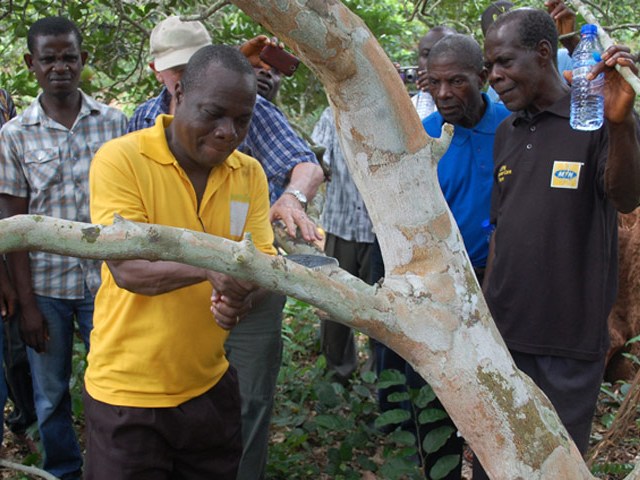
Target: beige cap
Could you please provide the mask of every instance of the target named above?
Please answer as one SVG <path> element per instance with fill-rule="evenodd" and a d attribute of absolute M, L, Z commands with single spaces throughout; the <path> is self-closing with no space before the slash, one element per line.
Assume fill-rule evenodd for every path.
<path fill-rule="evenodd" d="M 183 22 L 178 16 L 170 16 L 158 24 L 153 30 L 150 37 L 150 53 L 153 58 L 156 71 L 162 71 L 171 68 L 187 64 L 192 55 L 201 48 L 211 44 L 211 39 L 209 34 L 203 24 L 198 21 Z"/>

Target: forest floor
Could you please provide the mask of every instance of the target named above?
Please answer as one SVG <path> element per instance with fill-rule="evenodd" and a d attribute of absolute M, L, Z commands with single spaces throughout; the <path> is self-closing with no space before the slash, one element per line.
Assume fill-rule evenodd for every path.
<path fill-rule="evenodd" d="M 328 382 L 324 370 L 324 358 L 318 352 L 317 316 L 302 304 L 288 304 L 288 316 L 283 325 L 284 356 L 272 424 L 271 446 L 267 476 L 270 480 L 316 479 L 325 480 L 346 479 L 375 480 L 424 478 L 416 468 L 405 470 L 408 463 L 397 460 L 408 450 L 398 432 L 384 435 L 371 426 L 378 416 L 375 394 L 375 383 L 367 380 L 367 375 L 363 374 L 345 387 Z M 631 419 L 624 427 L 618 439 L 600 450 L 592 466 L 592 470 L 597 478 L 608 480 L 621 480 L 630 472 L 636 462 L 640 461 L 640 423 L 637 404 Z M 596 447 L 612 426 L 620 431 L 621 425 L 613 421 L 629 384 L 613 385 L 603 384 L 592 432 L 592 449 Z M 37 465 L 40 460 L 37 444 L 29 438 L 38 436 L 34 427 L 27 438 L 17 438 L 5 428 L 1 458 L 22 464 Z M 0 469 L 0 480 L 27 480 L 35 477 Z M 471 451 L 467 448 L 463 465 L 463 480 L 472 480 L 470 467 Z M 366 364 L 366 338 L 359 335 L 361 364 Z M 77 430 L 82 431 L 81 415 Z M 11 410 L 8 404 L 5 414 Z"/>

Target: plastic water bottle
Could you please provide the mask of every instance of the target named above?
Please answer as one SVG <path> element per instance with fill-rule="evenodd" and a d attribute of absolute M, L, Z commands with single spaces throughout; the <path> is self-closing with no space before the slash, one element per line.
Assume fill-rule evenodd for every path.
<path fill-rule="evenodd" d="M 593 65 L 601 60 L 602 49 L 597 36 L 597 25 L 587 24 L 581 28 L 581 40 L 572 54 L 573 66 L 573 76 L 571 90 L 571 101 L 570 124 L 573 129 L 586 131 L 597 130 L 603 125 L 604 117 L 604 97 L 603 93 L 604 83 L 604 75 L 600 74 L 590 82 L 586 77 Z"/>

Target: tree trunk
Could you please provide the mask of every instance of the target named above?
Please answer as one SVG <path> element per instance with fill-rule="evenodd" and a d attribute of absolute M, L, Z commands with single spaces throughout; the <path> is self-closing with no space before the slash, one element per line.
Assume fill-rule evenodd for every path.
<path fill-rule="evenodd" d="M 345 322 L 382 341 L 408 361 L 430 384 L 492 478 L 572 478 L 592 478 L 548 400 L 532 382 L 516 368 L 493 322 L 474 275 L 458 230 L 439 188 L 436 168 L 442 149 L 429 140 L 394 67 L 364 23 L 337 0 L 312 0 L 301 2 L 233 0 L 235 4 L 290 46 L 323 83 L 334 112 L 344 154 L 372 219 L 382 250 L 387 276 L 376 296 L 387 298 L 394 309 L 386 313 L 384 323 L 341 318 Z"/>

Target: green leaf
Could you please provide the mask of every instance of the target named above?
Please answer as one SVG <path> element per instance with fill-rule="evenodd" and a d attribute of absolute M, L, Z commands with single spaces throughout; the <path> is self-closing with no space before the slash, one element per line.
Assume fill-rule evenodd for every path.
<path fill-rule="evenodd" d="M 376 472 L 378 467 L 377 467 L 376 463 L 367 457 L 363 455 L 358 455 L 357 458 L 357 463 L 363 470 L 372 472 Z"/>
<path fill-rule="evenodd" d="M 431 387 L 427 384 L 421 388 L 413 400 L 416 406 L 421 409 L 425 408 L 426 406 L 436 398 L 436 396 Z"/>
<path fill-rule="evenodd" d="M 376 428 L 380 428 L 387 425 L 400 424 L 406 420 L 410 419 L 410 414 L 408 411 L 401 409 L 394 409 L 382 413 L 379 417 L 376 418 L 374 424 Z"/>
<path fill-rule="evenodd" d="M 408 401 L 410 398 L 409 392 L 403 391 L 401 392 L 394 392 L 387 396 L 387 401 L 393 403 L 398 403 L 406 401 Z"/>
<path fill-rule="evenodd" d="M 415 461 L 405 458 L 393 457 L 386 463 L 379 468 L 379 478 L 383 478 L 386 480 L 398 480 L 418 471 L 418 466 Z"/>
<path fill-rule="evenodd" d="M 446 455 L 438 459 L 430 471 L 430 475 L 432 480 L 440 480 L 446 477 L 449 473 L 455 469 L 460 462 L 460 455 Z"/>
<path fill-rule="evenodd" d="M 393 386 L 404 385 L 406 384 L 406 378 L 404 374 L 397 370 L 393 369 L 387 369 L 389 370 L 384 370 L 380 373 L 380 377 L 376 385 L 378 389 L 383 389 L 388 388 Z"/>
<path fill-rule="evenodd" d="M 314 422 L 319 426 L 329 430 L 336 431 L 340 431 L 344 429 L 345 423 L 344 419 L 337 415 L 319 415 L 314 418 Z"/>
<path fill-rule="evenodd" d="M 425 437 L 422 444 L 423 450 L 427 453 L 433 453 L 439 450 L 447 441 L 450 437 L 456 430 L 449 426 L 442 426 L 444 427 L 439 427 L 429 432 Z"/>
<path fill-rule="evenodd" d="M 352 392 L 361 397 L 366 398 L 370 398 L 371 396 L 371 391 L 366 386 L 358 384 L 354 384 L 352 388 Z"/>
<path fill-rule="evenodd" d="M 628 340 L 625 344 L 627 346 L 628 346 L 639 341 L 640 341 L 640 335 L 638 335 Z"/>
<path fill-rule="evenodd" d="M 438 421 L 443 419 L 448 418 L 448 415 L 444 409 L 430 408 L 432 409 L 426 409 L 421 411 L 419 415 L 418 422 L 422 425 Z"/>
<path fill-rule="evenodd" d="M 371 371 L 366 371 L 361 374 L 362 381 L 367 384 L 374 384 L 377 378 L 375 372 Z"/>
<path fill-rule="evenodd" d="M 411 446 L 416 444 L 416 439 L 414 434 L 410 432 L 403 430 L 397 430 L 388 435 L 388 440 L 395 443 L 399 445 Z"/>
<path fill-rule="evenodd" d="M 321 405 L 330 408 L 334 408 L 342 403 L 334 388 L 330 383 L 326 382 L 319 382 L 315 387 L 315 391 L 319 401 Z"/>

